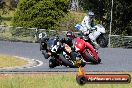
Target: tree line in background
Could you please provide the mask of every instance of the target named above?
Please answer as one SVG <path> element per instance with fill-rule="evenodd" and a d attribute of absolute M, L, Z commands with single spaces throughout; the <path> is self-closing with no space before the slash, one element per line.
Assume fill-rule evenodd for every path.
<path fill-rule="evenodd" d="M 72 29 L 76 23 L 80 23 L 77 19 L 76 13 L 75 11 L 75 15 L 69 16 L 69 5 L 71 0 L 19 0 L 19 2 L 13 4 L 11 4 L 11 1 L 18 1 L 18 0 L 6 0 L 6 2 L 8 6 L 7 7 L 13 8 L 17 6 L 17 9 L 12 21 L 14 26 L 33 27 L 48 29 L 56 29 L 56 30 L 60 29 L 61 26 L 66 24 L 67 27 L 65 28 Z M 117 34 L 132 35 L 132 15 L 131 17 L 132 11 L 132 0 L 114 0 L 113 13 L 112 30 L 112 34 Z M 99 23 L 103 24 L 108 31 L 109 32 L 110 15 L 111 5 L 111 0 L 78 0 L 80 9 L 79 11 L 84 12 L 86 12 L 90 10 L 94 11 L 96 16 L 96 21 Z M 5 1 L 5 0 L 0 0 L 0 8 L 4 9 L 3 8 L 5 4 L 2 4 L 3 1 Z M 8 2 L 10 2 L 10 4 L 7 3 Z"/>
<path fill-rule="evenodd" d="M 14 10 L 16 8 L 19 1 L 20 0 L 0 0 L 0 9 L 2 13 L 0 14 L 5 14 L 6 13 L 10 10 Z"/>
<path fill-rule="evenodd" d="M 117 34 L 121 35 L 119 34 L 128 35 L 132 35 L 132 15 L 131 17 L 132 13 L 132 0 L 113 0 L 114 1 L 113 10 L 113 14 L 112 29 L 112 34 Z M 112 4 L 112 0 L 83 0 L 79 0 L 79 3 L 81 7 L 85 10 L 92 10 L 94 11 L 96 15 L 98 20 L 102 22 L 106 27 L 107 29 L 109 28 L 110 18 L 110 12 Z"/>
<path fill-rule="evenodd" d="M 8 11 L 15 10 L 19 1 L 20 0 L 0 0 L 0 25 L 2 21 L 3 20 L 2 15 L 7 14 L 10 12 Z"/>
<path fill-rule="evenodd" d="M 68 7 L 69 3 L 68 0 L 20 0 L 19 4 L 18 5 L 17 10 L 13 19 L 13 25 L 15 26 L 30 27 L 34 27 L 48 29 L 58 29 L 59 25 L 59 20 L 63 17 L 64 17 L 65 14 L 68 13 Z"/>

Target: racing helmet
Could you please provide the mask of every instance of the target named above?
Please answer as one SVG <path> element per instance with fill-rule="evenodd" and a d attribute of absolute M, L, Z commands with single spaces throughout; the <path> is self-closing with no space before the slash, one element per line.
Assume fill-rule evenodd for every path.
<path fill-rule="evenodd" d="M 66 34 L 66 37 L 72 38 L 73 39 L 75 37 L 72 31 L 68 31 Z"/>
<path fill-rule="evenodd" d="M 95 17 L 94 16 L 94 12 L 90 11 L 89 11 L 87 15 L 91 18 Z"/>

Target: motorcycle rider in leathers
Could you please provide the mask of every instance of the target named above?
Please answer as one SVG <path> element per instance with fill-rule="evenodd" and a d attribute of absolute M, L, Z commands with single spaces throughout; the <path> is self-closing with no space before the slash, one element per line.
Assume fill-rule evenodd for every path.
<path fill-rule="evenodd" d="M 73 40 L 75 37 L 72 31 L 68 31 L 66 34 L 66 37 L 61 39 L 61 41 L 60 39 L 61 43 L 64 43 L 68 45 L 69 47 L 70 45 L 71 50 L 72 50 L 70 54 L 71 58 L 75 61 L 76 61 L 76 55 L 73 43 Z"/>
<path fill-rule="evenodd" d="M 84 35 L 88 35 L 91 31 L 92 33 L 92 30 L 96 30 L 96 29 L 93 24 L 94 18 L 94 13 L 91 11 L 89 11 L 82 21 L 81 24 L 82 28 L 81 26 L 80 30 Z M 96 49 L 100 48 L 99 47 L 99 46 L 96 41 L 96 40 L 93 39 L 95 38 L 91 39 L 92 42 Z M 75 27 L 76 27 L 76 26 L 75 25 Z"/>
<path fill-rule="evenodd" d="M 68 44 L 67 45 L 71 48 L 71 52 L 69 53 L 71 57 L 74 61 L 76 61 L 76 57 L 77 53 L 76 55 L 72 41 L 75 37 L 72 31 L 68 31 L 66 34 L 66 38 L 62 38 L 58 40 L 62 43 Z M 45 57 L 45 59 L 48 59 L 49 57 L 47 47 L 46 45 L 45 48 L 42 50 L 41 50 Z M 45 38 L 42 40 L 46 41 L 44 40 L 45 39 L 47 39 L 48 42 L 47 36 L 45 33 L 44 37 Z"/>
<path fill-rule="evenodd" d="M 66 38 L 62 38 L 61 41 L 63 43 L 65 43 L 71 47 L 72 51 L 70 54 L 72 60 L 73 59 L 75 61 L 79 60 L 77 59 L 79 58 L 76 58 L 78 54 L 76 53 L 74 43 L 72 43 L 76 41 L 73 39 L 76 39 L 76 36 L 72 33 L 74 32 L 68 31 L 66 35 Z M 88 43 L 86 43 L 86 47 L 90 49 L 95 55 L 96 51 L 92 45 Z"/>

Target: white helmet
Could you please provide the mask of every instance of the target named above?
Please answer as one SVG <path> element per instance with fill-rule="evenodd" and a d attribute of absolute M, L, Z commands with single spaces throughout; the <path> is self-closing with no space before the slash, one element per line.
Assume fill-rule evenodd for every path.
<path fill-rule="evenodd" d="M 92 20 L 94 17 L 94 12 L 90 11 L 89 10 L 88 15 Z"/>
<path fill-rule="evenodd" d="M 90 11 L 88 13 L 89 16 L 94 16 L 94 12 Z"/>

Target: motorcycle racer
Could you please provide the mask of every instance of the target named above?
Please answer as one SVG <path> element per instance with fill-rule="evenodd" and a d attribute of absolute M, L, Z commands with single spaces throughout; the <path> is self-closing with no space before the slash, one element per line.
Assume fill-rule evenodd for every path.
<path fill-rule="evenodd" d="M 62 38 L 61 41 L 61 43 L 64 43 L 71 47 L 71 50 L 70 55 L 73 60 L 75 61 L 79 58 L 75 58 L 77 57 L 77 53 L 75 52 L 75 48 L 73 44 L 73 39 L 74 41 L 75 36 L 72 31 L 68 31 L 66 34 L 66 38 Z"/>
<path fill-rule="evenodd" d="M 88 35 L 89 34 L 94 30 L 96 30 L 96 26 L 95 28 L 93 22 L 94 24 L 94 12 L 90 11 L 89 11 L 82 21 L 81 23 L 81 27 L 79 29 L 84 35 Z M 90 38 L 92 42 L 96 49 L 98 49 L 100 47 L 97 43 L 95 39 L 96 38 Z M 78 28 L 78 24 L 74 27 L 77 28 Z"/>
<path fill-rule="evenodd" d="M 88 32 L 89 30 L 93 30 L 95 28 L 93 28 L 94 14 L 92 11 L 89 11 L 82 21 L 81 24 L 83 28 L 79 30 L 81 30 L 83 32 Z"/>
<path fill-rule="evenodd" d="M 71 47 L 72 51 L 71 53 L 70 51 L 71 60 L 72 58 L 75 62 L 76 61 L 79 59 L 75 57 L 79 54 L 82 56 L 83 56 L 83 52 L 82 54 L 79 50 L 78 52 L 78 48 L 80 50 L 82 49 L 78 47 L 82 46 L 80 44 L 82 44 L 83 45 L 85 43 L 82 43 L 81 42 L 81 41 L 79 41 L 76 39 L 81 37 L 75 37 L 73 33 L 70 31 L 68 31 L 66 35 L 66 37 L 65 39 L 64 37 L 62 42 L 67 44 Z M 90 51 L 87 52 L 91 51 L 90 52 L 95 56 L 93 56 L 94 58 L 91 58 L 91 61 L 94 63 L 98 63 L 98 55 L 96 51 L 92 45 L 88 42 L 84 42 L 86 43 L 85 44 L 86 45 L 82 47 L 84 48 L 85 47 Z M 81 40 L 82 39 L 82 42 L 84 39 L 84 41 L 86 40 L 87 41 L 88 37 L 87 39 L 87 36 L 82 36 Z M 86 61 L 90 61 L 89 58 L 86 57 Z M 94 59 L 95 58 L 97 59 L 97 61 Z M 75 42 L 74 40 L 75 38 Z"/>

